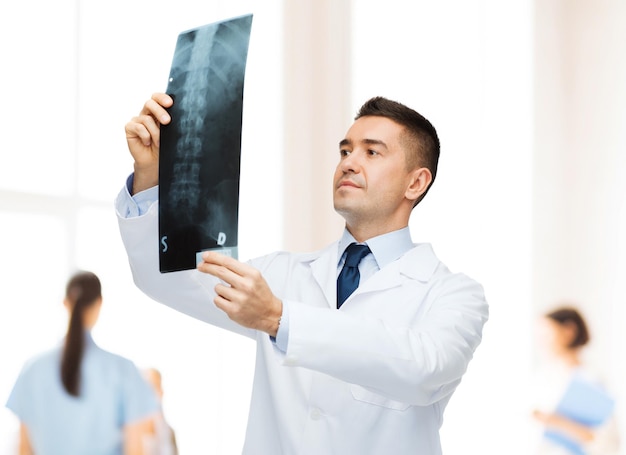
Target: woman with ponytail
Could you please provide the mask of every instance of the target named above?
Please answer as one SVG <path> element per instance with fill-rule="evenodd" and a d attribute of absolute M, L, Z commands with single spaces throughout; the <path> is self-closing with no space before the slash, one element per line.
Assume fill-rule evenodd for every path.
<path fill-rule="evenodd" d="M 101 283 L 97 276 L 91 272 L 81 271 L 72 276 L 67 285 L 64 304 L 69 314 L 68 331 L 61 346 L 42 354 L 27 362 L 19 376 L 6 405 L 20 418 L 20 455 L 32 454 L 39 455 L 51 454 L 74 455 L 143 455 L 142 445 L 145 434 L 149 430 L 151 419 L 158 410 L 158 401 L 150 386 L 130 360 L 103 350 L 96 345 L 91 336 L 91 331 L 98 319 L 102 302 Z"/>

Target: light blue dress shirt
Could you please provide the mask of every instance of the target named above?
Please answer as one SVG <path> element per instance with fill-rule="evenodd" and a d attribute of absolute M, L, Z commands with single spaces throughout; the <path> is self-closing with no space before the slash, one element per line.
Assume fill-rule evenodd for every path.
<path fill-rule="evenodd" d="M 362 283 L 383 267 L 399 258 L 414 247 L 411 237 L 409 228 L 405 227 L 367 240 L 362 244 L 367 244 L 372 253 L 363 258 L 359 265 L 360 283 Z M 338 245 L 338 254 L 339 260 L 337 266 L 337 277 L 344 265 L 346 255 L 345 250 L 352 243 L 358 243 L 346 228 Z"/>
<path fill-rule="evenodd" d="M 61 346 L 46 352 L 28 361 L 22 369 L 6 404 L 28 428 L 30 441 L 36 455 L 115 455 L 123 453 L 123 427 L 157 412 L 159 408 L 157 397 L 150 386 L 130 360 L 103 350 L 95 344 L 88 332 L 81 367 L 81 388 L 79 397 L 70 396 L 63 387 L 60 374 Z"/>

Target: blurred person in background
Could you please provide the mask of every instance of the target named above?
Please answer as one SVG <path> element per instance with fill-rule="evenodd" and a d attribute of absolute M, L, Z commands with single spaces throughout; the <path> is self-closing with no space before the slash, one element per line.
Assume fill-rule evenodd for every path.
<path fill-rule="evenodd" d="M 614 400 L 604 386 L 602 375 L 586 360 L 583 352 L 590 340 L 590 334 L 587 323 L 579 310 L 567 304 L 545 314 L 539 321 L 539 336 L 541 360 L 543 364 L 536 378 L 535 386 L 533 391 L 536 401 L 532 415 L 541 433 L 535 455 L 604 455 L 617 454 L 619 449 L 619 436 L 614 411 Z"/>
<path fill-rule="evenodd" d="M 163 396 L 162 375 L 158 369 L 154 368 L 148 368 L 143 371 L 144 376 L 148 382 L 153 388 L 159 400 L 160 409 L 158 413 L 154 415 L 149 429 L 149 433 L 144 440 L 144 444 L 146 455 L 178 455 L 177 442 L 176 443 L 175 433 L 167 421 L 164 414 L 162 403 Z"/>
<path fill-rule="evenodd" d="M 144 434 L 149 428 L 150 420 L 158 410 L 158 403 L 154 392 L 132 362 L 127 359 L 99 348 L 92 339 L 91 331 L 98 319 L 102 303 L 101 282 L 94 273 L 81 271 L 71 277 L 67 284 L 64 304 L 69 313 L 68 329 L 63 344 L 35 357 L 26 363 L 19 375 L 6 405 L 20 419 L 20 432 L 19 453 L 23 455 L 31 454 L 78 455 L 143 455 L 142 440 Z"/>

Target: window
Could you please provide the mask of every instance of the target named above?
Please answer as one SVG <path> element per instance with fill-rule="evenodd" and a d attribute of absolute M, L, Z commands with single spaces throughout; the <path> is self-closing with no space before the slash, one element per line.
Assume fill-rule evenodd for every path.
<path fill-rule="evenodd" d="M 3 252 L 0 258 L 3 285 L 0 290 L 0 341 L 4 347 L 1 351 L 0 399 L 4 405 L 18 372 L 27 358 L 56 344 L 64 335 L 67 319 L 62 304 L 65 282 L 74 268 L 90 269 L 102 278 L 104 303 L 100 320 L 94 330 L 94 339 L 104 348 L 130 358 L 140 367 L 158 367 L 163 374 L 165 411 L 177 434 L 181 452 L 235 453 L 241 450 L 247 416 L 254 358 L 254 344 L 194 320 L 151 301 L 134 287 L 118 231 L 112 202 L 133 167 L 125 142 L 124 126 L 153 92 L 164 91 L 178 32 L 249 12 L 254 14 L 245 88 L 240 213 L 239 249 L 242 260 L 281 247 L 282 207 L 264 201 L 281 199 L 281 36 L 282 22 L 280 2 L 259 6 L 255 2 L 242 0 L 230 2 L 184 0 L 175 4 L 143 0 L 131 2 L 46 1 L 37 0 L 0 6 L 0 36 L 4 43 L 19 43 L 3 47 L 5 64 L 0 78 L 5 94 L 1 118 L 4 133 L 0 171 L 0 222 L 2 226 Z M 9 453 L 16 442 L 17 420 L 3 405 L 0 409 L 0 452 Z"/>

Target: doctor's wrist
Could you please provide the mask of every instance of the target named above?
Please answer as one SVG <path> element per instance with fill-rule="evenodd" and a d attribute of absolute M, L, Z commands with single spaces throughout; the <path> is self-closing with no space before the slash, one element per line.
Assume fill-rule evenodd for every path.
<path fill-rule="evenodd" d="M 277 335 L 279 329 L 282 316 L 283 302 L 276 298 L 277 304 L 276 308 L 279 310 L 269 317 L 268 323 L 269 327 L 266 331 L 272 339 L 275 339 Z"/>

